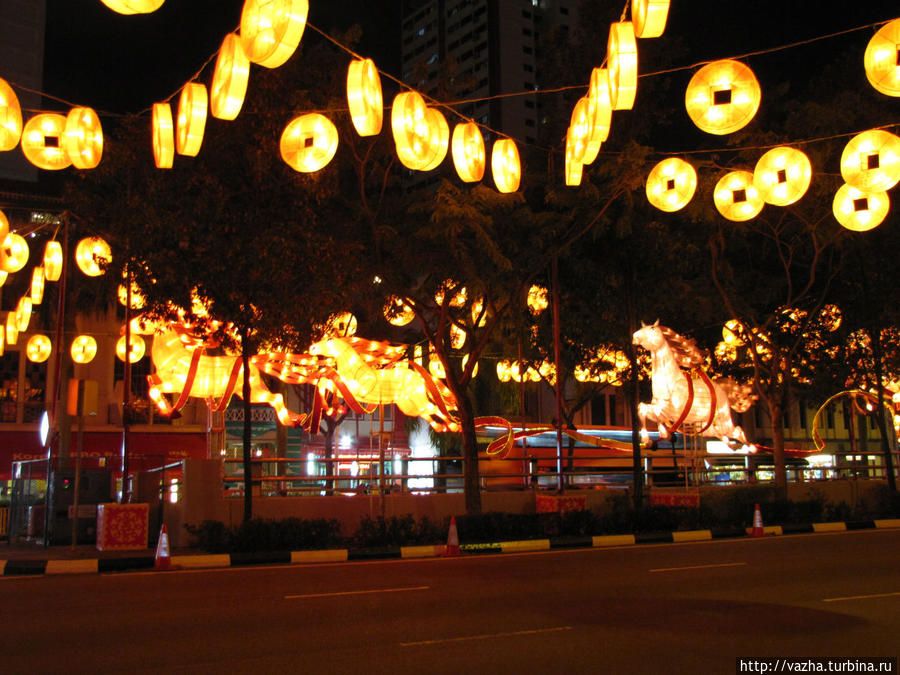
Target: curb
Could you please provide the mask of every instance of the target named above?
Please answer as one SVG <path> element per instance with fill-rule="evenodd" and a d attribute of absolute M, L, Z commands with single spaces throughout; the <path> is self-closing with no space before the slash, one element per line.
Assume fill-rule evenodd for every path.
<path fill-rule="evenodd" d="M 171 567 L 176 570 L 239 567 L 272 564 L 306 564 L 372 560 L 432 558 L 446 556 L 446 545 L 383 547 L 364 549 L 339 549 L 171 556 Z M 735 528 L 594 536 L 568 537 L 460 544 L 460 554 L 475 555 L 528 552 L 583 548 L 601 548 L 660 543 L 686 543 L 728 538 L 751 537 L 753 528 Z M 0 560 L 0 576 L 13 576 L 110 573 L 155 569 L 155 556 L 144 556 L 112 558 L 33 560 Z M 838 532 L 871 529 L 900 529 L 900 519 L 881 519 L 865 521 L 847 521 L 763 527 L 764 535 L 775 536 L 794 534 Z"/>

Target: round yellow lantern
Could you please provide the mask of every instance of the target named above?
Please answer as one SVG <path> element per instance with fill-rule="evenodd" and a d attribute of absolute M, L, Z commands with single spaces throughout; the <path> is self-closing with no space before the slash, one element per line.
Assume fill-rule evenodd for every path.
<path fill-rule="evenodd" d="M 564 167 L 565 175 L 565 184 L 568 186 L 577 186 L 581 183 L 583 171 L 583 164 L 575 157 L 579 152 L 584 155 L 585 144 L 576 138 L 577 133 L 571 125 L 567 132 L 566 139 Z"/>
<path fill-rule="evenodd" d="M 607 55 L 610 100 L 613 110 L 628 110 L 633 107 L 636 95 L 638 70 L 637 49 L 634 28 L 631 21 L 614 22 L 610 27 Z"/>
<path fill-rule="evenodd" d="M 296 118 L 285 127 L 280 140 L 280 152 L 283 160 L 297 172 L 315 172 L 326 166 L 335 155 L 338 143 L 338 132 L 334 124 L 326 117 L 317 113 L 309 113 Z"/>
<path fill-rule="evenodd" d="M 754 184 L 765 202 L 777 206 L 785 206 L 795 203 L 805 194 L 811 182 L 812 170 L 810 161 L 806 154 L 799 150 L 789 147 L 777 147 L 766 152 L 757 163 L 754 172 Z"/>
<path fill-rule="evenodd" d="M 128 355 L 128 362 L 135 363 L 143 358 L 146 349 L 144 339 L 139 335 L 132 335 L 130 340 L 131 348 Z M 119 360 L 126 362 L 126 341 L 124 335 L 116 342 L 116 354 Z"/>
<path fill-rule="evenodd" d="M 886 191 L 863 192 L 851 185 L 845 184 L 837 192 L 833 201 L 833 212 L 835 217 L 841 225 L 847 229 L 858 232 L 864 232 L 875 228 L 885 219 L 890 207 L 890 201 Z"/>
<path fill-rule="evenodd" d="M 483 178 L 485 167 L 485 147 L 483 137 L 479 127 L 473 122 L 457 124 L 454 128 L 451 145 L 454 166 L 461 180 L 465 182 L 477 182 Z"/>
<path fill-rule="evenodd" d="M 101 0 L 102 3 L 114 11 L 124 15 L 151 13 L 155 11 L 163 4 L 165 0 Z"/>
<path fill-rule="evenodd" d="M 16 327 L 19 332 L 23 332 L 27 331 L 32 313 L 33 304 L 29 296 L 22 296 L 19 300 L 15 311 L 16 321 Z"/>
<path fill-rule="evenodd" d="M 218 53 L 210 89 L 210 112 L 213 117 L 225 120 L 234 120 L 240 112 L 246 93 L 250 69 L 250 62 L 245 53 L 239 36 L 234 33 L 229 33 L 224 39 Z"/>
<path fill-rule="evenodd" d="M 502 193 L 511 193 L 516 191 L 519 187 L 521 176 L 521 167 L 519 155 L 515 142 L 510 138 L 496 140 L 492 149 L 492 161 L 491 165 L 493 178 L 498 191 Z"/>
<path fill-rule="evenodd" d="M 6 236 L 0 248 L 0 269 L 10 274 L 17 272 L 23 268 L 27 262 L 29 257 L 29 248 L 25 239 L 17 233 L 9 232 Z"/>
<path fill-rule="evenodd" d="M 240 35 L 245 53 L 251 62 L 270 68 L 276 68 L 287 61 L 298 47 L 306 25 L 308 10 L 308 0 L 245 0 L 242 10 L 240 22 Z"/>
<path fill-rule="evenodd" d="M 747 221 L 757 216 L 762 210 L 764 203 L 753 183 L 753 174 L 747 171 L 733 171 L 722 177 L 717 183 L 714 190 L 714 202 L 717 209 L 726 219 L 738 222 Z"/>
<path fill-rule="evenodd" d="M 30 297 L 33 304 L 40 304 L 43 298 L 45 282 L 44 269 L 42 266 L 36 266 L 33 271 L 30 289 Z"/>
<path fill-rule="evenodd" d="M 582 160 L 583 164 L 591 164 L 596 158 L 603 142 L 607 140 L 610 131 L 612 112 L 612 105 L 610 101 L 609 76 L 607 68 L 594 68 L 591 75 L 588 94 L 590 101 L 589 109 L 592 113 L 591 127 L 592 131 L 585 154 Z"/>
<path fill-rule="evenodd" d="M 79 364 L 85 364 L 91 362 L 96 355 L 97 351 L 97 344 L 96 339 L 92 336 L 83 334 L 76 337 L 72 342 L 70 349 L 70 354 L 73 361 Z"/>
<path fill-rule="evenodd" d="M 5 326 L 5 341 L 7 345 L 14 345 L 17 343 L 18 335 L 16 311 L 8 311 Z"/>
<path fill-rule="evenodd" d="M 414 311 L 403 299 L 396 296 L 390 296 L 386 302 L 383 310 L 385 317 L 389 323 L 395 326 L 405 326 L 412 322 L 415 317 Z"/>
<path fill-rule="evenodd" d="M 88 237 L 79 241 L 77 245 L 75 254 L 76 262 L 80 270 L 87 276 L 99 276 L 103 274 L 106 268 L 101 265 L 108 264 L 112 259 L 110 248 L 106 241 L 98 237 Z"/>
<path fill-rule="evenodd" d="M 26 355 L 28 360 L 37 363 L 41 363 L 47 361 L 51 353 L 52 349 L 51 339 L 45 335 L 37 334 L 30 337 L 26 345 Z"/>
<path fill-rule="evenodd" d="M 357 318 L 350 312 L 340 312 L 329 317 L 327 326 L 326 333 L 330 335 L 335 335 L 343 337 L 349 337 L 355 335 L 357 331 Z"/>
<path fill-rule="evenodd" d="M 720 60 L 705 65 L 693 75 L 688 85 L 685 96 L 686 111 L 696 126 L 707 133 L 719 135 L 729 134 L 742 128 L 752 120 L 759 107 L 761 99 L 761 89 L 753 71 L 743 63 L 733 60 Z"/>
<path fill-rule="evenodd" d="M 203 83 L 189 82 L 183 88 L 180 95 L 175 133 L 175 147 L 178 154 L 189 156 L 196 156 L 201 148 L 207 116 L 208 101 L 207 90 Z"/>
<path fill-rule="evenodd" d="M 61 245 L 58 241 L 52 240 L 46 243 L 44 253 L 43 260 L 44 276 L 47 281 L 58 281 L 61 277 L 63 262 L 63 254 Z"/>
<path fill-rule="evenodd" d="M 14 91 L 6 81 L 0 78 L 0 151 L 12 150 L 19 142 L 23 129 L 23 124 L 20 104 Z"/>
<path fill-rule="evenodd" d="M 103 135 L 100 121 L 95 111 L 88 107 L 73 107 L 67 115 L 63 139 L 63 146 L 66 153 L 73 166 L 78 169 L 91 169 L 97 167 L 102 157 L 103 145 Z"/>
<path fill-rule="evenodd" d="M 867 77 L 871 85 L 878 91 L 886 95 L 896 97 L 900 96 L 900 40 L 900 18 L 889 22 L 878 30 L 869 42 L 864 55 L 864 65 Z"/>
<path fill-rule="evenodd" d="M 846 183 L 855 187 L 864 192 L 883 191 L 889 190 L 900 181 L 900 137 L 881 129 L 873 129 L 856 135 L 846 145 L 841 157 L 841 173 Z"/>
<path fill-rule="evenodd" d="M 435 293 L 435 302 L 439 305 L 443 305 L 446 292 L 451 289 L 455 289 L 455 294 L 449 301 L 449 307 L 460 308 L 464 306 L 467 300 L 467 290 L 465 286 L 461 286 L 451 279 L 446 279 Z"/>
<path fill-rule="evenodd" d="M 383 98 L 380 77 L 374 63 L 371 59 L 355 59 L 349 64 L 347 78 L 347 97 L 352 123 L 360 136 L 371 136 L 380 133 L 383 123 Z"/>
<path fill-rule="evenodd" d="M 175 149 L 174 127 L 169 103 L 154 103 L 152 109 L 152 141 L 155 164 L 157 168 L 172 168 L 174 159 Z"/>
<path fill-rule="evenodd" d="M 29 119 L 24 126 L 21 139 L 21 148 L 26 158 L 33 164 L 39 168 L 47 170 L 59 170 L 67 168 L 72 163 L 63 147 L 63 137 L 65 132 L 66 118 L 62 115 L 54 113 L 41 113 Z"/>
<path fill-rule="evenodd" d="M 527 296 L 526 303 L 531 313 L 536 316 L 543 312 L 549 305 L 548 288 L 535 284 L 530 287 Z"/>
<path fill-rule="evenodd" d="M 666 25 L 669 8 L 670 0 L 632 0 L 631 14 L 636 37 L 643 38 L 650 38 L 662 36 Z"/>
<path fill-rule="evenodd" d="M 667 212 L 673 212 L 679 210 L 688 204 L 693 197 L 697 186 L 697 176 L 696 171 L 692 165 L 681 158 L 673 157 L 661 161 L 653 168 L 648 176 L 645 188 L 648 201 L 657 209 Z"/>

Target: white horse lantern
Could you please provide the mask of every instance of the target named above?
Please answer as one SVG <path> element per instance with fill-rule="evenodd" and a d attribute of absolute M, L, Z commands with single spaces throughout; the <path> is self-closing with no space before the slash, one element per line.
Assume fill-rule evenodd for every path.
<path fill-rule="evenodd" d="M 650 351 L 652 359 L 651 381 L 652 387 L 652 399 L 650 403 L 640 403 L 638 411 L 642 426 L 641 438 L 647 440 L 646 420 L 650 419 L 658 424 L 660 438 L 667 438 L 687 423 L 699 428 L 698 435 L 717 437 L 727 442 L 748 443 L 743 430 L 732 422 L 729 399 L 726 390 L 720 383 L 714 383 L 703 370 L 704 356 L 692 339 L 687 339 L 668 328 L 659 326 L 658 322 L 652 325 L 645 325 L 633 334 L 633 343 Z"/>

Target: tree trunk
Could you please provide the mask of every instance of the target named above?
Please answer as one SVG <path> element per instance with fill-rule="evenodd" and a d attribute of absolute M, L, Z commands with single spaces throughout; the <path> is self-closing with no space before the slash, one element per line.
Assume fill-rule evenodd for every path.
<path fill-rule="evenodd" d="M 244 506 L 243 521 L 247 522 L 252 519 L 252 488 L 253 484 L 252 475 L 251 441 L 252 421 L 251 412 L 249 372 L 249 355 L 246 349 L 242 346 L 242 391 L 244 424 L 243 429 L 243 464 L 244 486 Z M 246 344 L 246 334 L 242 334 L 242 345 Z"/>
<path fill-rule="evenodd" d="M 770 398 L 768 401 L 773 434 L 773 451 L 775 475 L 775 485 L 786 495 L 787 489 L 787 480 L 785 460 L 784 441 L 784 413 L 783 408 L 780 404 Z"/>
<path fill-rule="evenodd" d="M 337 425 L 324 415 L 322 420 L 325 424 L 324 443 L 326 464 L 328 477 L 326 481 L 325 491 L 327 495 L 332 495 L 335 487 L 335 484 L 333 476 L 335 472 L 334 453 L 334 438 Z"/>
<path fill-rule="evenodd" d="M 885 394 L 883 372 L 883 351 L 881 341 L 881 330 L 877 328 L 868 329 L 873 355 L 876 380 L 876 394 L 878 398 L 879 406 L 876 419 L 881 436 L 881 446 L 885 459 L 885 468 L 888 488 L 892 493 L 897 491 L 893 462 L 893 448 L 889 437 L 887 424 L 885 418 Z M 888 406 L 888 412 L 893 418 L 893 414 Z"/>
<path fill-rule="evenodd" d="M 482 509 L 477 444 L 474 423 L 474 416 L 471 404 L 467 397 L 463 396 L 457 400 L 463 445 L 463 458 L 464 486 L 466 513 L 471 515 L 480 514 Z"/>

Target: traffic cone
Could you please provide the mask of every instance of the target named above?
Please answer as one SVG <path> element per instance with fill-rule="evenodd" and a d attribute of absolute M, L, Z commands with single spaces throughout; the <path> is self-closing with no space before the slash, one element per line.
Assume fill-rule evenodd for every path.
<path fill-rule="evenodd" d="M 764 537 L 764 530 L 760 508 L 759 504 L 756 504 L 755 506 L 753 522 L 753 526 L 751 534 L 754 537 Z"/>
<path fill-rule="evenodd" d="M 444 555 L 445 557 L 456 556 L 460 555 L 460 551 L 457 527 L 455 519 L 455 516 L 451 516 L 451 519 L 449 528 L 448 539 Z"/>
<path fill-rule="evenodd" d="M 171 570 L 171 562 L 169 544 L 166 526 L 167 525 L 163 524 L 160 533 L 155 556 L 155 570 Z"/>

